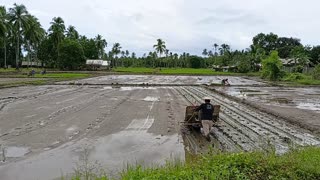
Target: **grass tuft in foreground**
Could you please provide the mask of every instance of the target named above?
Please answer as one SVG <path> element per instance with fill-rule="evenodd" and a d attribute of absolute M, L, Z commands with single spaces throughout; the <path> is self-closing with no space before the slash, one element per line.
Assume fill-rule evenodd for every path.
<path fill-rule="evenodd" d="M 163 166 L 148 168 L 143 168 L 142 166 L 130 167 L 118 177 L 124 180 L 155 179 L 153 180 L 163 179 L 167 180 L 168 179 L 215 179 L 320 179 L 320 148 L 312 147 L 305 147 L 307 148 L 293 150 L 286 154 L 279 156 L 274 153 L 255 152 L 233 153 L 210 153 L 200 157 L 190 162 L 183 163 L 179 162 L 175 163 L 168 163 Z M 99 178 L 95 177 L 96 180 L 104 180 L 109 178 L 105 176 Z M 81 179 L 81 177 L 74 177 L 74 179 Z"/>

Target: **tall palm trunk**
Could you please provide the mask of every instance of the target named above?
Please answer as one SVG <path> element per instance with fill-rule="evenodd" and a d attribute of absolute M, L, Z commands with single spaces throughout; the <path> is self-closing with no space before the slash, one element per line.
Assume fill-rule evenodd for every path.
<path fill-rule="evenodd" d="M 6 61 L 7 57 L 6 48 L 6 42 L 4 37 L 4 67 L 6 70 L 7 66 L 7 61 L 6 63 L 7 59 Z"/>
<path fill-rule="evenodd" d="M 19 44 L 20 34 L 20 22 L 17 24 L 19 24 L 18 27 L 17 39 L 16 54 L 16 69 L 19 69 L 19 60 L 20 48 Z"/>

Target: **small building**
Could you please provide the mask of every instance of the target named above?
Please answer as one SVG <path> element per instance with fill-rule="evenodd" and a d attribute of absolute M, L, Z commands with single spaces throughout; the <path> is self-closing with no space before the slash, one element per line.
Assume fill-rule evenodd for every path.
<path fill-rule="evenodd" d="M 223 72 L 237 72 L 237 66 L 225 66 L 213 65 L 212 68 L 213 70 Z"/>
<path fill-rule="evenodd" d="M 92 59 L 88 59 L 87 61 L 86 59 L 86 65 L 92 69 L 92 70 L 103 69 L 109 69 L 110 65 L 111 65 L 111 61 L 99 60 Z"/>
<path fill-rule="evenodd" d="M 24 61 L 21 62 L 21 67 L 42 67 L 42 63 L 38 62 Z"/>

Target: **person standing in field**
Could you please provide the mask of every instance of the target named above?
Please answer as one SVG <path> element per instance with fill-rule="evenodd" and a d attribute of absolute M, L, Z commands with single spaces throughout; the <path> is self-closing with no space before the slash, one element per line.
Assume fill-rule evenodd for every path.
<path fill-rule="evenodd" d="M 205 103 L 201 104 L 198 108 L 195 109 L 195 111 L 200 111 L 201 109 L 201 114 L 200 118 L 203 130 L 204 135 L 209 142 L 210 140 L 210 135 L 209 137 L 210 131 L 211 129 L 214 124 L 213 119 L 213 115 L 214 107 L 210 102 L 211 97 L 204 97 L 204 99 Z"/>

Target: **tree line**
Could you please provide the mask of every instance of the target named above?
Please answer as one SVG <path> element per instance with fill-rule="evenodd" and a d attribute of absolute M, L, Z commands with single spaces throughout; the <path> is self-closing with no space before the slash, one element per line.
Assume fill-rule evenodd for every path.
<path fill-rule="evenodd" d="M 261 33 L 253 37 L 251 46 L 242 50 L 232 50 L 230 45 L 213 43 L 212 47 L 204 49 L 201 56 L 191 55 L 186 52 L 180 54 L 171 52 L 166 46 L 166 43 L 161 39 L 157 39 L 153 46 L 154 50 L 137 57 L 135 52 L 131 52 L 123 49 L 119 43 L 114 43 L 110 51 L 106 53 L 105 49 L 108 45 L 107 41 L 99 34 L 93 38 L 89 38 L 84 35 L 80 35 L 74 26 L 70 25 L 66 27 L 64 20 L 60 17 L 55 17 L 51 20 L 49 30 L 44 30 L 37 18 L 29 13 L 24 5 L 13 4 L 13 7 L 7 9 L 3 6 L 0 6 L 0 66 L 5 68 L 9 65 L 18 68 L 22 61 L 36 62 L 40 62 L 47 67 L 65 69 L 80 69 L 84 67 L 86 59 L 100 59 L 111 60 L 112 67 L 150 67 L 183 68 L 207 68 L 215 66 L 236 66 L 239 72 L 258 71 L 263 59 L 266 59 L 273 51 L 277 51 L 279 58 L 291 58 L 296 66 L 304 66 L 307 64 L 316 65 L 320 63 L 320 46 L 303 46 L 298 38 L 281 37 L 272 33 L 267 34 Z M 27 53 L 24 57 L 23 52 Z"/>

